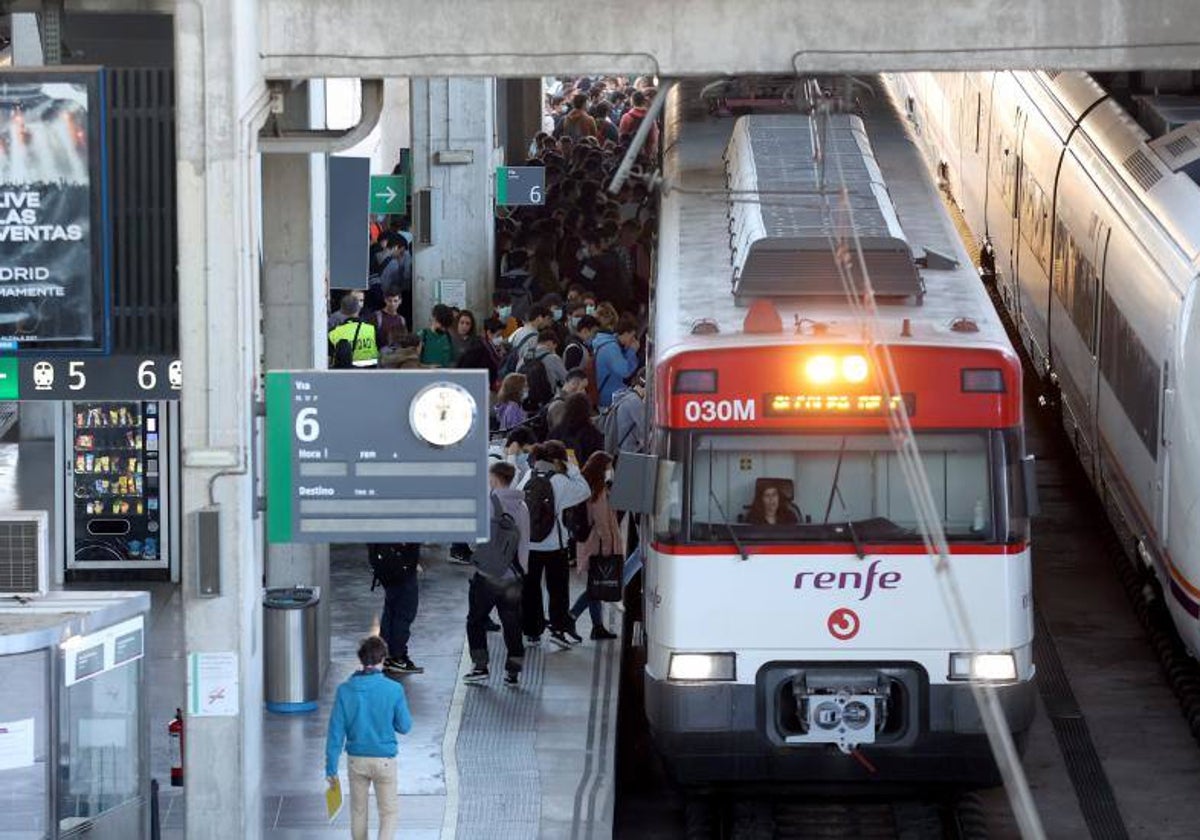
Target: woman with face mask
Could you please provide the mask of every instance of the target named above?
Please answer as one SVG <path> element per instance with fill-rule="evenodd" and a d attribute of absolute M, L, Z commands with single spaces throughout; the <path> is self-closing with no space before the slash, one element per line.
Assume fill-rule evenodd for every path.
<path fill-rule="evenodd" d="M 492 409 L 499 431 L 505 431 L 519 425 L 525 421 L 527 416 L 522 404 L 528 395 L 528 387 L 525 375 L 518 373 L 510 373 L 503 380 Z"/>
<path fill-rule="evenodd" d="M 618 520 L 610 505 L 609 496 L 613 459 L 607 452 L 599 451 L 590 456 L 581 471 L 591 488 L 592 493 L 586 504 L 590 531 L 586 539 L 576 546 L 576 573 L 586 580 L 590 558 L 594 556 L 621 553 L 623 548 Z M 610 640 L 618 637 L 603 625 L 602 603 L 589 598 L 585 589 L 569 610 L 571 625 L 564 633 L 578 643 L 583 639 L 575 632 L 575 623 L 586 607 L 590 615 L 592 626 L 590 636 L 591 640 Z"/>

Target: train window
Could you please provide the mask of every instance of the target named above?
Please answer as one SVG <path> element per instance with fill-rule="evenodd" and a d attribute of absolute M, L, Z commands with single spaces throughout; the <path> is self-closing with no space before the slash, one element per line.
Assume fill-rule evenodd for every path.
<path fill-rule="evenodd" d="M 1152 457 L 1157 459 L 1160 388 L 1160 368 L 1138 335 L 1132 328 L 1115 302 L 1106 291 L 1103 297 L 1101 316 L 1101 335 L 1100 369 L 1126 415 Z"/>
<path fill-rule="evenodd" d="M 682 469 L 678 462 L 662 460 L 659 464 L 659 472 L 657 486 L 657 497 L 655 507 L 654 529 L 656 538 L 669 540 L 677 537 L 681 529 L 683 492 L 682 487 Z"/>
<path fill-rule="evenodd" d="M 897 454 L 888 435 L 870 434 L 828 435 L 746 435 L 715 433 L 694 437 L 689 480 L 690 538 L 697 541 L 727 541 L 731 528 L 745 541 L 847 541 L 845 523 L 853 523 L 856 538 L 866 542 L 919 542 L 919 523 Z M 993 456 L 987 432 L 917 433 L 918 446 L 942 526 L 951 541 L 979 541 L 995 539 L 993 487 L 1001 486 L 1004 477 L 992 468 Z M 767 485 L 782 489 L 770 503 L 776 524 L 766 524 L 755 501 Z"/>
<path fill-rule="evenodd" d="M 1083 255 L 1065 224 L 1060 219 L 1056 227 L 1052 284 L 1056 295 L 1068 314 L 1090 352 L 1095 352 L 1095 313 L 1098 288 L 1098 278 L 1090 262 Z"/>

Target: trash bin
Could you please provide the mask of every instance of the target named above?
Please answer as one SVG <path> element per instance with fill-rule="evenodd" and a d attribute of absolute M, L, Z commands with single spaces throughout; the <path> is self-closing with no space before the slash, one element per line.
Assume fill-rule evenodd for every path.
<path fill-rule="evenodd" d="M 320 587 L 267 588 L 264 595 L 264 660 L 266 709 L 278 713 L 302 713 L 316 710 L 319 691 L 319 659 L 317 629 L 317 607 L 320 597 Z"/>

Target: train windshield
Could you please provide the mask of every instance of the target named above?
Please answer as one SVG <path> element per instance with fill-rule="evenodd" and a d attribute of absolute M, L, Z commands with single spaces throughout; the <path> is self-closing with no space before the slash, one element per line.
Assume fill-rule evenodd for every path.
<path fill-rule="evenodd" d="M 729 541 L 731 530 L 741 542 L 919 542 L 921 538 L 914 497 L 892 440 L 887 434 L 712 434 L 694 434 L 691 440 L 687 524 L 691 542 Z M 1021 457 L 1019 433 L 977 432 L 915 434 L 935 513 L 951 541 L 988 542 L 1012 538 L 1011 465 Z"/>

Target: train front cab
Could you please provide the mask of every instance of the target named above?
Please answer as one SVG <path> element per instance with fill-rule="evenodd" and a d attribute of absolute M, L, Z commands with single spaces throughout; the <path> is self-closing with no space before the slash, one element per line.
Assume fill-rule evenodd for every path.
<path fill-rule="evenodd" d="M 971 620 L 974 648 L 961 642 L 942 599 L 942 582 L 920 539 L 914 508 L 890 437 L 874 376 L 846 381 L 874 363 L 853 347 L 787 347 L 680 353 L 660 365 L 655 378 L 656 454 L 629 460 L 618 469 L 618 486 L 642 488 L 643 534 L 650 536 L 643 585 L 646 640 L 645 705 L 654 740 L 673 775 L 683 784 L 775 783 L 934 783 L 969 788 L 1000 782 L 969 680 L 990 679 L 1018 744 L 1034 717 L 1031 590 L 1027 498 L 1032 469 L 1024 454 L 1020 399 L 1020 367 L 1010 351 L 906 347 L 893 349 L 903 393 L 939 517 L 950 544 L 950 566 Z M 775 486 L 783 513 L 766 523 L 754 501 L 764 486 Z M 813 365 L 835 371 L 825 382 L 812 382 Z"/>

